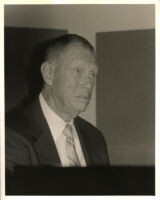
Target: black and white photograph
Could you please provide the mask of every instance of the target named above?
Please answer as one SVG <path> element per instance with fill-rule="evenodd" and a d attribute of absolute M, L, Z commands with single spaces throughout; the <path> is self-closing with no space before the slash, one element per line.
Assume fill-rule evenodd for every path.
<path fill-rule="evenodd" d="M 155 196 L 155 190 L 155 71 L 156 56 L 155 27 L 155 4 L 25 4 L 9 4 L 4 6 L 4 61 L 5 135 L 5 195 L 67 196 L 71 195 L 112 196 L 122 195 L 135 196 Z"/>

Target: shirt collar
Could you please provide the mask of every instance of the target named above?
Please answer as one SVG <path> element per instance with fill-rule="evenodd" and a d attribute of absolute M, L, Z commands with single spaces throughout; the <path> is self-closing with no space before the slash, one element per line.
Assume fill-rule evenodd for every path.
<path fill-rule="evenodd" d="M 39 94 L 39 99 L 42 109 L 43 112 L 46 119 L 51 130 L 51 132 L 55 140 L 56 141 L 63 131 L 67 123 L 61 118 L 50 108 L 42 95 L 42 93 Z M 73 130 L 73 137 L 75 137 L 76 139 L 77 136 L 74 125 L 74 123 L 73 119 L 68 123 L 72 126 Z"/>

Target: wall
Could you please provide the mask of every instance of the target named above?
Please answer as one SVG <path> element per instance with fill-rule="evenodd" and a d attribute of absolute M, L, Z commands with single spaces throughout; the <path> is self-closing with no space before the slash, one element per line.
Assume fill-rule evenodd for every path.
<path fill-rule="evenodd" d="M 5 26 L 22 27 L 27 27 L 59 29 L 67 29 L 69 33 L 76 33 L 81 35 L 85 37 L 95 46 L 96 43 L 95 38 L 96 32 L 101 32 L 114 31 L 125 30 L 148 29 L 155 27 L 154 22 L 154 5 L 44 5 L 29 5 L 13 6 L 5 6 Z M 96 91 L 95 87 L 94 89 L 91 102 L 86 112 L 81 115 L 93 124 L 96 125 Z"/>
<path fill-rule="evenodd" d="M 155 94 L 155 31 L 151 29 L 149 30 L 145 30 L 110 32 L 101 33 L 97 34 L 97 54 L 101 69 L 97 81 L 97 126 L 103 133 L 106 138 L 110 159 L 110 163 L 113 165 L 127 165 L 132 166 L 136 165 L 143 166 L 154 166 L 155 148 Z"/>

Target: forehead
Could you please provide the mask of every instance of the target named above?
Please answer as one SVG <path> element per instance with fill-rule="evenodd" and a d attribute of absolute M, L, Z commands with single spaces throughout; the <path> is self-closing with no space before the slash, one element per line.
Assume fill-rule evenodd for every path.
<path fill-rule="evenodd" d="M 97 63 L 96 58 L 94 52 L 93 52 L 89 49 L 82 46 L 82 45 L 77 44 L 74 44 L 70 45 L 62 51 L 59 58 L 62 63 L 62 64 L 77 63 L 77 64 L 80 63 L 84 63 L 96 66 L 97 68 Z"/>

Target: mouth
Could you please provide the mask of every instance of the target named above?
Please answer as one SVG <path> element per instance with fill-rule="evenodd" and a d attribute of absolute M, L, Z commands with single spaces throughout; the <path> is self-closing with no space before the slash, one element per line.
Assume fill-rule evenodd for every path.
<path fill-rule="evenodd" d="M 77 99 L 80 101 L 87 103 L 89 102 L 90 98 L 89 96 L 77 96 Z"/>

